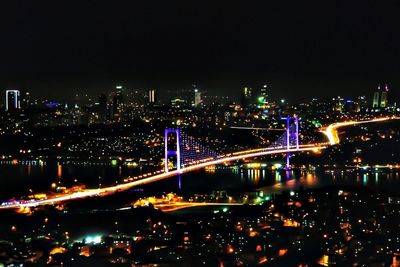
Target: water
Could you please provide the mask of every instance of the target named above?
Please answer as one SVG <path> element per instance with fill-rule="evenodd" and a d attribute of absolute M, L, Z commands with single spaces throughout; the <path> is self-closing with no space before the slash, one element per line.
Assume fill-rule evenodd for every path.
<path fill-rule="evenodd" d="M 355 186 L 367 187 L 374 190 L 397 194 L 396 188 L 400 188 L 399 170 L 384 170 L 369 172 L 337 170 L 333 171 L 302 172 L 298 171 L 287 172 L 283 170 L 275 171 L 265 169 L 227 168 L 217 169 L 205 170 L 186 174 L 140 187 L 143 192 L 141 195 L 157 195 L 167 192 L 176 192 L 182 195 L 189 195 L 197 193 L 210 193 L 217 190 L 225 190 L 229 192 L 239 192 L 261 190 L 267 193 L 273 193 L 285 190 L 295 190 L 301 187 L 308 188 L 322 187 L 332 185 Z M 84 184 L 92 188 L 109 185 L 118 182 L 122 182 L 123 178 L 129 175 L 136 175 L 141 171 L 137 168 L 131 168 L 124 166 L 96 165 L 98 166 L 48 164 L 43 166 L 21 165 L 0 165 L 0 179 L 2 183 L 0 190 L 0 201 L 28 194 L 29 190 L 35 192 L 48 191 L 53 183 L 67 187 L 78 184 Z"/>
<path fill-rule="evenodd" d="M 50 190 L 52 184 L 54 183 L 60 186 L 70 187 L 74 185 L 84 184 L 89 188 L 94 188 L 114 184 L 117 182 L 121 182 L 124 177 L 136 175 L 142 171 L 138 168 L 132 168 L 120 166 L 113 166 L 101 164 L 89 165 L 78 164 L 74 165 L 59 165 L 56 163 L 49 163 L 45 165 L 10 165 L 4 164 L 0 165 L 0 178 L 2 185 L 0 188 L 0 200 L 18 195 L 26 195 L 31 190 L 34 192 Z"/>

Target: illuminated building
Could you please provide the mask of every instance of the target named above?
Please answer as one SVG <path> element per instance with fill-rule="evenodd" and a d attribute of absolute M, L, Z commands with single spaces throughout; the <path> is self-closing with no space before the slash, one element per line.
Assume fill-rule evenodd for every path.
<path fill-rule="evenodd" d="M 22 108 L 27 108 L 34 105 L 34 101 L 32 101 L 31 94 L 28 92 L 26 92 L 21 101 L 22 102 L 21 104 Z"/>
<path fill-rule="evenodd" d="M 248 87 L 244 87 L 243 90 L 243 95 L 248 98 L 249 97 L 253 96 L 252 95 L 252 88 Z"/>
<path fill-rule="evenodd" d="M 333 111 L 343 112 L 344 111 L 345 101 L 344 99 L 339 96 L 336 98 L 334 98 L 332 99 L 333 103 L 332 102 L 333 106 Z"/>
<path fill-rule="evenodd" d="M 257 107 L 264 110 L 268 110 L 269 106 L 268 101 L 268 97 L 267 86 L 265 83 L 260 90 L 260 93 L 258 97 L 257 98 Z"/>
<path fill-rule="evenodd" d="M 367 100 L 365 96 L 359 96 L 358 99 L 358 106 L 356 111 L 358 112 L 361 111 L 365 111 L 367 109 L 368 105 Z"/>
<path fill-rule="evenodd" d="M 122 113 L 124 108 L 123 93 L 123 91 L 122 86 L 116 86 L 116 89 L 114 93 L 113 100 L 112 105 L 113 103 L 112 109 L 112 113 L 113 117 L 119 117 L 120 113 Z"/>
<path fill-rule="evenodd" d="M 386 108 L 388 103 L 387 97 L 388 93 L 389 90 L 387 85 L 385 85 L 385 87 L 384 91 L 381 92 L 380 105 L 381 108 Z"/>
<path fill-rule="evenodd" d="M 5 110 L 7 111 L 11 110 L 20 109 L 20 91 L 18 90 L 6 90 L 6 101 Z"/>
<path fill-rule="evenodd" d="M 383 89 L 382 91 L 380 85 L 378 85 L 378 87 L 376 91 L 374 92 L 373 103 L 373 108 L 386 108 L 388 105 L 388 92 L 389 90 L 387 85 L 386 83 L 384 91 Z"/>
<path fill-rule="evenodd" d="M 178 98 L 174 98 L 176 99 L 172 99 L 171 102 L 171 106 L 175 108 L 179 108 L 184 106 L 186 105 L 186 101 L 184 99 Z"/>
<path fill-rule="evenodd" d="M 378 91 L 376 91 L 374 92 L 373 103 L 373 108 L 378 108 L 379 106 L 379 102 L 380 94 L 379 89 L 380 91 L 380 86 L 378 86 Z"/>
<path fill-rule="evenodd" d="M 247 107 L 252 101 L 253 94 L 252 89 L 251 87 L 244 87 L 243 89 L 242 100 L 241 98 L 241 103 L 243 107 Z"/>
<path fill-rule="evenodd" d="M 202 102 L 201 95 L 201 93 L 196 84 L 192 84 L 192 91 L 188 94 L 186 94 L 187 99 L 187 103 L 190 103 L 191 105 L 191 106 L 195 107 L 199 106 Z M 185 98 L 184 96 L 183 98 Z"/>
<path fill-rule="evenodd" d="M 258 102 L 261 104 L 266 105 L 268 102 L 268 97 L 267 86 L 268 85 L 264 84 L 260 91 L 260 94 L 258 98 Z"/>
<path fill-rule="evenodd" d="M 152 89 L 151 88 L 148 92 L 148 102 L 151 104 L 156 103 L 156 90 Z"/>
<path fill-rule="evenodd" d="M 200 105 L 202 101 L 201 98 L 201 92 L 198 92 L 200 91 L 196 88 L 194 91 L 194 106 L 196 107 Z"/>
<path fill-rule="evenodd" d="M 268 85 L 264 84 L 260 91 L 260 96 L 265 98 L 266 101 L 268 97 L 267 86 Z"/>

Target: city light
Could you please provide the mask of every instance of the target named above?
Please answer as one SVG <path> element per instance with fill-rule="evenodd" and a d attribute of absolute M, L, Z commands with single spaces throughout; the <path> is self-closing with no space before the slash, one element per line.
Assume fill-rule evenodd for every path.
<path fill-rule="evenodd" d="M 100 235 L 96 235 L 94 236 L 88 236 L 84 238 L 85 243 L 88 244 L 100 244 L 102 241 L 102 236 Z"/>

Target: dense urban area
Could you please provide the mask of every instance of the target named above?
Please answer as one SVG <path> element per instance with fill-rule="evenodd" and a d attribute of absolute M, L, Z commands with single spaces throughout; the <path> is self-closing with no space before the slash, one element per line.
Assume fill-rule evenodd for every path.
<path fill-rule="evenodd" d="M 2 206 L 15 205 L 19 208 L 0 211 L 0 266 L 7 266 L 132 266 L 141 265 L 164 266 L 251 266 L 256 265 L 279 266 L 371 266 L 399 266 L 400 242 L 400 197 L 397 190 L 378 190 L 369 184 L 379 185 L 382 179 L 398 188 L 399 176 L 399 124 L 396 120 L 400 109 L 390 98 L 388 85 L 378 86 L 370 102 L 364 95 L 353 99 L 338 97 L 327 99 L 315 99 L 302 103 L 290 103 L 284 99 L 273 99 L 268 95 L 274 90 L 265 85 L 242 88 L 242 97 L 238 99 L 211 95 L 194 85 L 190 89 L 173 92 L 171 99 L 159 98 L 158 90 L 133 90 L 119 85 L 109 93 L 94 98 L 77 95 L 73 101 L 39 100 L 28 92 L 8 89 L 1 117 L 0 153 L 2 166 L 25 168 L 57 168 L 40 186 L 21 183 L 16 191 L 3 190 Z M 199 177 L 228 172 L 249 180 L 237 188 L 226 185 L 197 192 L 182 189 L 180 183 L 190 179 L 191 174 L 179 175 L 179 185 L 161 187 L 142 184 L 113 195 L 98 195 L 89 198 L 44 205 L 28 204 L 49 199 L 55 195 L 80 193 L 144 178 L 150 173 L 163 173 L 179 167 L 173 159 L 165 167 L 164 142 L 175 142 L 176 136 L 164 138 L 164 129 L 179 129 L 184 146 L 194 146 L 191 160 L 199 160 L 201 154 L 220 155 L 273 146 L 279 138 L 287 133 L 291 115 L 299 119 L 299 139 L 301 144 L 328 143 L 322 129 L 337 122 L 360 122 L 389 117 L 387 122 L 346 126 L 339 130 L 340 144 L 294 154 L 285 159 L 285 153 L 239 159 L 196 171 Z M 87 180 L 76 177 L 64 177 L 63 171 L 72 167 L 114 169 L 120 174 L 109 179 L 99 176 Z M 324 175 L 329 175 L 335 181 L 327 186 L 317 186 Z M 354 177 L 359 186 L 339 182 Z M 121 174 L 128 169 L 134 176 Z M 261 181 L 273 179 L 265 185 Z"/>

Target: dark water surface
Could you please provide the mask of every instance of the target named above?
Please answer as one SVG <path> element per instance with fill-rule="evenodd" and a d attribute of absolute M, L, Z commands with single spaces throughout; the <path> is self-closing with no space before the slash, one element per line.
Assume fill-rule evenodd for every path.
<path fill-rule="evenodd" d="M 204 170 L 161 181 L 131 190 L 143 192 L 141 195 L 158 194 L 165 192 L 176 192 L 183 195 L 190 195 L 196 193 L 210 193 L 217 190 L 226 190 L 230 192 L 238 192 L 260 190 L 271 193 L 289 189 L 321 187 L 333 185 L 359 186 L 390 193 L 396 193 L 400 187 L 399 170 L 350 171 L 342 170 L 307 172 L 295 171 L 287 172 L 283 170 L 279 171 L 263 169 L 229 168 L 216 169 L 212 170 Z M 99 165 L 93 166 L 48 164 L 43 166 L 21 165 L 0 165 L 0 201 L 27 194 L 30 190 L 37 192 L 50 190 L 52 183 L 69 187 L 78 184 L 83 184 L 93 188 L 113 184 L 120 182 L 129 175 L 136 175 L 141 171 L 137 168 L 131 168 L 124 166 Z"/>

